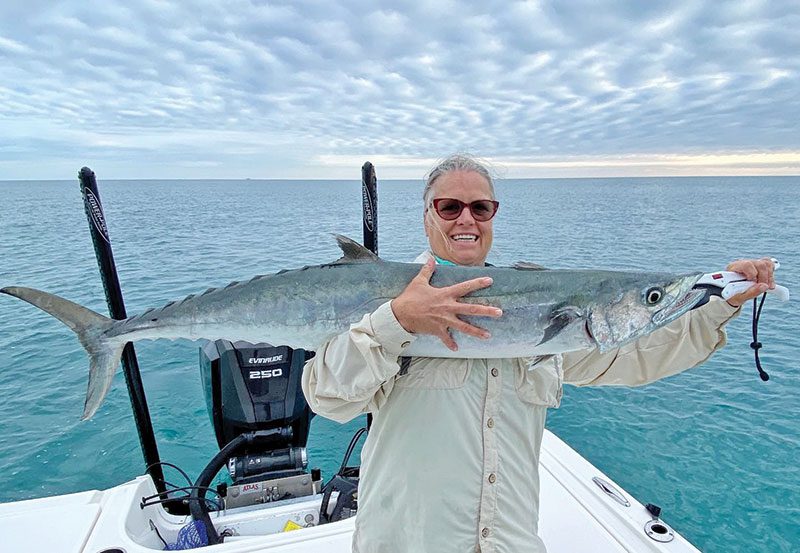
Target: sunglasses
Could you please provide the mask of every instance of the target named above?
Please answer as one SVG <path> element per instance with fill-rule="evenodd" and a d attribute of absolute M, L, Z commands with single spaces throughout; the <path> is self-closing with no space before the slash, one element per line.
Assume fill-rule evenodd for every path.
<path fill-rule="evenodd" d="M 444 220 L 455 220 L 460 216 L 464 208 L 468 208 L 476 221 L 483 222 L 491 220 L 496 213 L 500 202 L 492 200 L 479 200 L 468 203 L 463 202 L 457 199 L 449 198 L 439 198 L 432 201 L 433 206 L 437 214 Z"/>

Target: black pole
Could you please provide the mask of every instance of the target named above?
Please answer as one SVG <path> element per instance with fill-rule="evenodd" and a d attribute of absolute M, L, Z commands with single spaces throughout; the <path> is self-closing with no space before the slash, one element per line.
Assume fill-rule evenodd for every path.
<path fill-rule="evenodd" d="M 110 314 L 113 319 L 126 319 L 127 315 L 111 247 L 110 239 L 103 212 L 94 172 L 87 167 L 83 167 L 79 173 L 80 187 L 83 197 L 87 218 Z M 133 344 L 129 343 L 125 346 L 122 356 L 122 364 L 145 464 L 159 492 L 166 491 L 157 445 Z"/>
<path fill-rule="evenodd" d="M 375 170 L 373 164 L 367 160 L 362 167 L 362 210 L 363 232 L 363 245 L 378 256 L 378 222 L 377 199 L 377 180 Z M 372 415 L 367 413 L 367 428 L 370 428 L 372 423 Z"/>
<path fill-rule="evenodd" d="M 363 225 L 363 242 L 365 247 L 378 255 L 378 223 L 377 200 L 377 181 L 374 167 L 370 162 L 366 162 L 362 167 L 362 203 Z"/>

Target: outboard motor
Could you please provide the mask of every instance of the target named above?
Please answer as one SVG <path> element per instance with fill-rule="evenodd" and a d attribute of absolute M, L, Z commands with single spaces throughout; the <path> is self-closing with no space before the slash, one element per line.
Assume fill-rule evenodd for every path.
<path fill-rule="evenodd" d="M 226 532 L 218 533 L 210 518 L 209 505 L 217 509 L 243 507 L 322 493 L 319 523 L 333 522 L 355 515 L 357 508 L 357 494 L 359 467 L 348 467 L 347 463 L 359 438 L 367 429 L 360 429 L 352 439 L 338 472 L 323 488 L 320 469 L 307 470 L 306 444 L 313 415 L 302 393 L 301 380 L 304 363 L 315 354 L 299 349 L 238 341 L 217 340 L 206 344 L 200 351 L 201 374 L 209 413 L 220 450 L 202 471 L 195 482 L 188 502 L 194 524 L 200 524 L 198 543 L 216 544 L 223 542 Z M 205 497 L 215 476 L 226 464 L 233 483 L 229 486 L 219 485 L 216 491 L 225 504 Z"/>
<path fill-rule="evenodd" d="M 319 493 L 321 485 L 320 471 L 307 472 L 306 446 L 312 414 L 303 395 L 300 382 L 304 363 L 315 353 L 283 346 L 275 347 L 265 343 L 256 344 L 218 340 L 206 344 L 200 351 L 201 374 L 209 413 L 222 456 L 231 455 L 225 459 L 233 484 L 223 491 L 227 508 L 244 506 Z"/>

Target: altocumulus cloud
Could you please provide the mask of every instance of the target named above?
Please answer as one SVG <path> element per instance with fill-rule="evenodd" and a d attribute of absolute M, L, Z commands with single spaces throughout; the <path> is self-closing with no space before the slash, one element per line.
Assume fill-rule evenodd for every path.
<path fill-rule="evenodd" d="M 495 161 L 512 175 L 767 173 L 800 173 L 800 136 L 797 125 L 800 108 L 800 9 L 796 1 L 684 2 L 450 2 L 445 0 L 324 2 L 198 1 L 59 2 L 5 0 L 0 9 L 0 178 L 70 178 L 84 162 L 106 177 L 357 177 L 359 163 L 371 158 L 386 177 L 420 176 L 434 158 L 464 149 Z"/>

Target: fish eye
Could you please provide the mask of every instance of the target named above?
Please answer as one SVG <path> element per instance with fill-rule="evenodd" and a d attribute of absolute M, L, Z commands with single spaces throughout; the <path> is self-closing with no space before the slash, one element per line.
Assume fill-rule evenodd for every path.
<path fill-rule="evenodd" d="M 663 289 L 659 287 L 653 287 L 648 289 L 645 293 L 645 300 L 648 305 L 655 305 L 659 303 L 663 298 L 665 294 Z"/>

